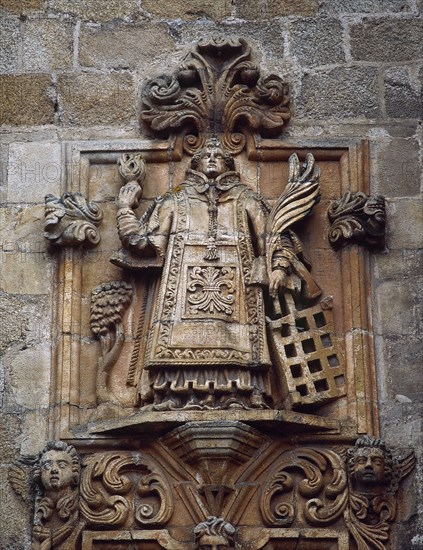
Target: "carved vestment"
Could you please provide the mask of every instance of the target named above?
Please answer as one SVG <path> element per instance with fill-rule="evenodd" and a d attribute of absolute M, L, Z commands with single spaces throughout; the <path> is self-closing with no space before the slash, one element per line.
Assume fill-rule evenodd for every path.
<path fill-rule="evenodd" d="M 120 237 L 125 247 L 138 256 L 137 268 L 150 267 L 152 254 L 158 258 L 163 270 L 154 313 L 149 333 L 140 392 L 142 403 L 151 399 L 151 390 L 165 398 L 167 394 L 186 396 L 194 394 L 218 396 L 219 405 L 230 403 L 231 395 L 246 396 L 245 405 L 252 406 L 251 396 L 256 395 L 257 406 L 262 406 L 270 395 L 267 371 L 271 364 L 266 336 L 264 295 L 262 290 L 268 283 L 265 254 L 266 246 L 266 222 L 269 209 L 263 198 L 241 183 L 237 172 L 226 172 L 211 182 L 202 172 L 188 170 L 186 179 L 181 186 L 159 198 L 141 219 L 137 219 L 132 209 L 125 208 L 118 210 L 118 225 Z M 295 255 L 291 241 L 287 237 L 282 239 L 280 251 L 275 256 L 273 262 L 276 269 L 289 266 Z"/>

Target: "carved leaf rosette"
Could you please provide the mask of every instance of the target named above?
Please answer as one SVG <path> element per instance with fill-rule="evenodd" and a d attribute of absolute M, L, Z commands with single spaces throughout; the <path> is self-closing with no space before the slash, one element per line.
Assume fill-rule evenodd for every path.
<path fill-rule="evenodd" d="M 90 455 L 86 457 L 81 484 L 81 513 L 89 526 L 115 528 L 124 526 L 160 526 L 166 524 L 173 512 L 173 503 L 171 489 L 163 474 L 150 458 L 141 453 L 125 452 L 114 452 Z"/>
<path fill-rule="evenodd" d="M 242 131 L 243 126 L 264 136 L 274 136 L 280 132 L 285 122 L 290 118 L 288 87 L 277 75 L 261 76 L 259 68 L 251 59 L 251 49 L 243 38 L 216 38 L 199 41 L 174 75 L 162 75 L 149 81 L 144 88 L 142 119 L 154 132 L 163 135 L 178 131 L 185 133 L 184 147 L 187 152 L 192 154 L 203 146 L 207 138 L 213 135 L 221 136 L 223 146 L 233 154 L 238 153 L 244 148 L 246 138 Z"/>
<path fill-rule="evenodd" d="M 347 501 L 347 478 L 342 459 L 336 453 L 330 450 L 302 448 L 284 453 L 277 462 L 277 466 L 268 477 L 262 486 L 260 507 L 263 518 L 266 524 L 273 527 L 289 527 L 302 516 L 309 524 L 322 527 L 334 522 L 343 514 Z"/>

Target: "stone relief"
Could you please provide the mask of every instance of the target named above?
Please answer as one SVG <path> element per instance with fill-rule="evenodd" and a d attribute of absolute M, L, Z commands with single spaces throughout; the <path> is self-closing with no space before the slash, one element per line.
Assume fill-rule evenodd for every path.
<path fill-rule="evenodd" d="M 384 246 L 385 240 L 385 224 L 386 220 L 385 209 L 385 200 L 383 196 L 368 196 L 361 192 L 352 193 L 347 191 L 341 199 L 332 202 L 328 210 L 328 216 L 331 222 L 331 226 L 328 233 L 329 241 L 335 246 L 341 246 L 353 242 L 358 242 L 373 246 Z"/>
<path fill-rule="evenodd" d="M 353 312 L 345 330 L 335 323 L 340 292 L 325 296 L 319 253 L 309 262 L 310 233 L 322 232 L 315 214 L 321 206 L 320 168 L 307 149 L 297 155 L 282 142 L 276 152 L 269 143 L 290 117 L 288 86 L 277 76 L 262 77 L 243 38 L 201 40 L 174 73 L 149 80 L 143 92 L 142 119 L 156 137 L 169 138 L 169 146 L 153 149 L 118 145 L 107 165 L 117 167 L 118 185 L 110 186 L 102 203 L 106 220 L 115 214 L 110 198 L 116 193 L 116 227 L 110 223 L 102 237 L 112 248 L 110 280 L 97 273 L 83 291 L 73 282 L 73 269 L 82 256 L 67 254 L 65 302 L 79 292 L 84 298 L 70 313 L 64 348 L 72 349 L 68 363 L 72 366 L 80 342 L 74 342 L 69 323 L 82 312 L 99 344 L 94 353 L 94 342 L 81 367 L 97 363 L 96 379 L 79 373 L 81 385 L 90 387 L 88 422 L 67 433 L 66 437 L 84 450 L 82 465 L 73 446 L 53 441 L 40 453 L 34 472 L 37 488 L 33 537 L 34 548 L 79 550 L 123 548 L 220 550 L 234 548 L 249 550 L 284 548 L 358 550 L 388 548 L 390 524 L 394 521 L 399 482 L 414 468 L 413 456 L 393 460 L 391 451 L 378 439 L 362 436 L 351 449 L 344 449 L 361 433 L 371 433 L 372 391 L 367 361 L 372 359 Z M 348 192 L 329 207 L 329 241 L 335 245 L 361 239 L 370 244 L 383 244 L 385 215 L 383 198 Z M 60 198 L 46 197 L 46 237 L 53 245 L 98 244 L 102 210 L 79 193 L 66 193 Z M 277 166 L 277 193 L 263 195 L 257 174 L 247 182 L 244 171 L 246 150 L 258 173 L 266 156 Z M 168 188 L 159 180 L 160 196 L 152 195 L 154 177 L 165 179 L 165 171 L 152 167 L 158 158 L 185 162 Z M 15 491 L 23 497 L 30 492 L 24 468 L 16 467 L 8 474 Z M 362 378 L 351 377 L 357 366 L 346 361 L 342 338 L 362 362 Z M 83 406 L 67 386 L 64 397 L 78 413 Z M 362 299 L 351 290 L 346 300 Z M 348 272 L 343 263 L 342 275 L 349 285 Z M 113 384 L 121 384 L 122 393 L 113 391 Z M 347 390 L 358 395 L 346 401 Z M 75 278 L 83 279 L 82 267 Z M 328 245 L 331 255 L 340 255 Z"/>
<path fill-rule="evenodd" d="M 87 247 L 92 247 L 97 245 L 100 241 L 100 233 L 98 228 L 103 219 L 103 214 L 101 208 L 95 202 L 89 201 L 80 193 L 74 193 L 66 192 L 59 198 L 49 194 L 45 198 L 45 208 L 44 235 L 50 244 L 56 246 L 83 245 Z"/>
<path fill-rule="evenodd" d="M 79 485 L 81 469 L 80 459 L 74 447 L 63 442 L 54 441 L 48 443 L 40 453 L 34 467 L 34 480 L 37 486 L 35 500 L 33 535 L 33 548 L 41 550 L 59 549 L 64 550 L 74 548 L 84 524 L 79 519 Z"/>
<path fill-rule="evenodd" d="M 355 446 L 347 451 L 347 466 L 350 486 L 348 514 L 346 517 L 347 525 L 357 545 L 357 550 L 383 550 L 389 546 L 389 529 L 395 518 L 397 506 L 397 494 L 400 481 L 411 472 L 415 465 L 415 456 L 412 452 L 403 457 L 394 457 L 392 452 L 381 439 L 367 436 L 363 436 L 356 441 Z"/>
<path fill-rule="evenodd" d="M 337 381 L 343 377 L 343 370 L 329 334 L 329 313 L 322 313 L 328 299 L 317 305 L 321 291 L 311 274 L 300 240 L 291 227 L 305 218 L 319 199 L 319 170 L 310 154 L 302 167 L 296 154 L 291 157 L 288 185 L 272 209 L 261 196 L 242 183 L 231 154 L 224 149 L 217 138 L 211 138 L 193 157 L 185 179 L 177 189 L 158 198 L 139 220 L 135 213 L 143 191 L 139 183 L 129 182 L 123 186 L 117 198 L 117 227 L 124 250 L 114 256 L 111 261 L 122 267 L 140 272 L 162 265 L 162 276 L 156 287 L 157 299 L 146 348 L 141 377 L 137 387 L 140 404 L 155 410 L 225 408 L 265 408 L 278 406 L 273 396 L 268 372 L 273 363 L 280 369 L 276 376 L 288 405 L 321 404 L 342 395 L 344 389 Z M 285 351 L 297 343 L 296 363 L 287 367 Z M 295 315 L 311 319 L 310 325 L 297 330 L 298 322 L 292 320 Z M 273 320 L 270 339 L 266 333 L 265 316 Z M 328 338 L 324 344 L 323 331 Z"/>
<path fill-rule="evenodd" d="M 99 359 L 97 379 L 97 400 L 99 403 L 112 400 L 114 396 L 108 391 L 107 384 L 107 380 L 110 370 L 115 363 L 119 354 L 121 351 L 125 336 L 124 328 L 122 324 L 122 315 L 131 302 L 133 289 L 132 286 L 124 281 L 114 281 L 100 285 L 93 289 L 91 297 L 91 312 L 90 323 L 92 332 L 99 338 L 101 347 L 101 355 Z"/>
<path fill-rule="evenodd" d="M 288 86 L 276 75 L 261 76 L 259 68 L 251 58 L 251 49 L 243 38 L 216 38 L 209 40 L 200 40 L 180 66 L 174 75 L 163 75 L 149 81 L 144 89 L 142 119 L 156 134 L 170 134 L 178 131 L 184 134 L 184 147 L 187 152 L 192 154 L 204 146 L 206 139 L 216 135 L 221 135 L 222 146 L 232 154 L 241 152 L 245 145 L 246 137 L 243 127 L 267 137 L 279 134 L 285 122 L 290 118 Z"/>
<path fill-rule="evenodd" d="M 211 516 L 205 521 L 200 523 L 194 528 L 195 544 L 195 550 L 229 550 L 237 547 L 235 544 L 236 529 L 222 518 Z"/>

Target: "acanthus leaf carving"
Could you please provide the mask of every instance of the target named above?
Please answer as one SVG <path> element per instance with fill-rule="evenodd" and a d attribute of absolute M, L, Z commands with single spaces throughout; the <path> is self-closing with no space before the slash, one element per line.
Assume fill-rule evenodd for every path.
<path fill-rule="evenodd" d="M 162 473 L 150 458 L 140 453 L 123 452 L 95 454 L 87 457 L 81 483 L 81 512 L 89 526 L 113 526 L 120 527 L 128 522 L 132 525 L 152 525 L 157 526 L 164 525 L 170 518 L 173 512 L 173 502 L 169 485 Z"/>
<path fill-rule="evenodd" d="M 383 246 L 385 241 L 385 224 L 386 220 L 385 207 L 385 200 L 383 196 L 368 196 L 362 192 L 354 192 L 347 191 L 342 198 L 331 202 L 328 211 L 328 216 L 332 224 L 329 230 L 328 238 L 332 245 L 337 246 L 341 246 L 356 241 L 364 243 L 372 246 Z"/>
<path fill-rule="evenodd" d="M 274 135 L 280 132 L 285 122 L 290 118 L 288 86 L 276 75 L 262 77 L 258 67 L 251 59 L 251 50 L 246 41 L 240 38 L 215 38 L 199 42 L 174 75 L 162 75 L 149 81 L 144 88 L 142 118 L 155 133 L 167 133 L 177 130 L 182 130 L 186 133 L 184 143 L 185 150 L 192 154 L 203 146 L 207 137 L 222 133 L 223 145 L 232 153 L 239 153 L 244 147 L 246 138 L 242 131 L 243 124 L 251 130 L 264 135 Z"/>
<path fill-rule="evenodd" d="M 44 235 L 51 245 L 58 246 L 70 246 L 83 245 L 87 247 L 92 247 L 97 245 L 100 241 L 100 233 L 98 228 L 103 219 L 103 213 L 99 205 L 92 201 L 88 201 L 81 193 L 76 193 L 66 192 L 59 198 L 50 194 L 45 197 L 45 210 Z"/>

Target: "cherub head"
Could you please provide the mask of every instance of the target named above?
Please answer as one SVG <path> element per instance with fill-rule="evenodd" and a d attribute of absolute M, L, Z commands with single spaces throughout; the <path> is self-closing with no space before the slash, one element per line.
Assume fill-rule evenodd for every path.
<path fill-rule="evenodd" d="M 234 161 L 232 156 L 222 148 L 218 139 L 213 138 L 208 140 L 207 140 L 203 148 L 194 155 L 191 160 L 191 168 L 200 172 L 201 172 L 210 178 L 215 178 L 228 171 L 233 171 L 235 167 Z"/>
<path fill-rule="evenodd" d="M 36 482 L 41 482 L 46 492 L 58 492 L 68 487 L 77 485 L 79 481 L 80 471 L 80 460 L 74 447 L 58 440 L 47 443 L 40 453 L 34 469 L 34 478 Z"/>
<path fill-rule="evenodd" d="M 370 491 L 379 490 L 390 482 L 392 475 L 393 460 L 391 452 L 387 448 L 383 440 L 367 436 L 363 436 L 356 441 L 355 446 L 347 451 L 349 474 L 353 484 L 357 490 L 365 492 Z"/>
<path fill-rule="evenodd" d="M 195 541 L 195 550 L 229 550 L 235 547 L 234 537 L 236 532 L 235 528 L 229 523 L 224 521 L 223 518 L 219 518 L 211 516 L 204 522 L 198 524 L 194 529 Z"/>

